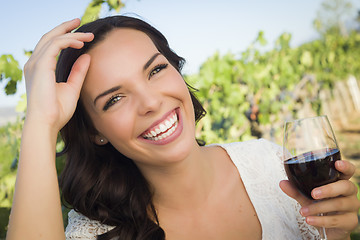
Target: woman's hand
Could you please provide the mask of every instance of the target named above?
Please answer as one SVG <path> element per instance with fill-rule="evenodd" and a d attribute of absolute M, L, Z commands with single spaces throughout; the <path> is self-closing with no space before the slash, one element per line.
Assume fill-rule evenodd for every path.
<path fill-rule="evenodd" d="M 335 163 L 336 169 L 341 173 L 340 180 L 314 189 L 312 191 L 312 196 L 316 201 L 308 199 L 299 192 L 289 181 L 285 180 L 280 182 L 280 187 L 286 194 L 299 202 L 302 207 L 300 213 L 305 217 L 307 223 L 316 227 L 325 227 L 328 239 L 350 239 L 350 232 L 355 229 L 358 223 L 357 213 L 360 207 L 360 203 L 357 197 L 357 187 L 349 179 L 355 174 L 355 166 L 347 161 L 340 160 Z M 324 213 L 324 216 L 316 216 L 322 213 Z"/>
<path fill-rule="evenodd" d="M 26 119 L 23 130 L 19 163 L 17 174 L 16 186 L 7 235 L 7 239 L 65 239 L 58 184 L 58 178 L 55 163 L 55 149 L 57 133 L 71 117 L 76 107 L 82 85 L 90 63 L 90 55 L 83 55 L 77 59 L 73 67 L 66 83 L 56 83 L 55 77 L 56 57 L 61 50 L 68 47 L 80 49 L 87 42 L 93 39 L 93 34 L 81 33 L 70 33 L 81 23 L 78 18 L 60 25 L 42 37 L 24 68 L 27 92 L 27 108 Z M 28 207 L 30 206 L 41 206 L 40 208 Z"/>
<path fill-rule="evenodd" d="M 56 61 L 56 57 L 61 50 L 69 47 L 78 49 L 82 48 L 85 42 L 93 41 L 94 35 L 91 33 L 72 33 L 70 32 L 80 25 L 80 19 L 74 19 L 58 26 L 43 36 L 38 43 L 34 50 L 32 55 L 26 64 L 24 68 L 27 96 L 27 112 L 26 117 L 27 121 L 35 121 L 41 124 L 45 127 L 49 127 L 55 131 L 60 130 L 72 116 L 76 107 L 82 85 L 90 63 L 90 56 L 85 54 L 79 57 L 73 66 L 67 82 L 65 83 L 56 83 L 55 75 Z"/>

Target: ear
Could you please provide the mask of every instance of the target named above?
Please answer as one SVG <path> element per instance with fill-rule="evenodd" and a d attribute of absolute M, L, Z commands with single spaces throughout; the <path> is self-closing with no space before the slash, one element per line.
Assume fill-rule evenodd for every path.
<path fill-rule="evenodd" d="M 108 143 L 108 141 L 105 137 L 100 134 L 96 134 L 98 135 L 95 135 L 94 140 L 95 144 L 99 145 L 101 145 L 99 146 L 104 145 Z"/>

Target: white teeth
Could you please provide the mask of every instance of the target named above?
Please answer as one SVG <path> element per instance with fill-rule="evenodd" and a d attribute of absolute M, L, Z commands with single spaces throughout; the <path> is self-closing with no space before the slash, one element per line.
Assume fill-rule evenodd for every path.
<path fill-rule="evenodd" d="M 175 122 L 175 124 L 169 131 L 170 134 L 174 132 L 176 129 L 178 125 L 178 122 Z"/>
<path fill-rule="evenodd" d="M 172 117 L 159 124 L 158 127 L 143 135 L 143 137 L 151 140 L 155 140 L 155 141 L 163 139 L 171 135 L 176 129 L 178 125 L 177 119 L 177 115 L 175 113 Z"/>
<path fill-rule="evenodd" d="M 167 129 L 167 128 L 164 124 L 160 124 L 159 127 L 161 132 L 165 132 Z"/>
<path fill-rule="evenodd" d="M 165 123 L 167 129 L 171 127 L 173 125 L 169 122 L 171 121 L 166 120 Z"/>

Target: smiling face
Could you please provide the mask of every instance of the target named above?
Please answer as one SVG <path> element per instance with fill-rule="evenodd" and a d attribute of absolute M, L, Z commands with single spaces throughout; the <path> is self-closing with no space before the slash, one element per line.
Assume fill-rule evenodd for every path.
<path fill-rule="evenodd" d="M 180 161 L 185 158 L 198 146 L 195 139 L 195 129 L 194 110 L 188 89 L 181 75 L 157 49 L 150 38 L 144 32 L 125 28 L 120 28 L 111 31 L 104 39 L 88 52 L 91 56 L 91 64 L 81 92 L 81 99 L 95 127 L 99 133 L 97 140 L 101 137 L 112 144 L 116 149 L 126 156 L 132 159 L 139 165 L 165 165 L 171 162 Z"/>

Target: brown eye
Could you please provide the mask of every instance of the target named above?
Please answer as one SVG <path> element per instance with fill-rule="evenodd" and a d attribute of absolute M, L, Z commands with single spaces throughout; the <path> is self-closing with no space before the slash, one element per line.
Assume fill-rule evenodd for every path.
<path fill-rule="evenodd" d="M 109 99 L 106 103 L 103 109 L 103 111 L 106 111 L 107 110 L 113 105 L 122 99 L 123 95 L 122 97 L 120 94 L 118 94 L 114 96 Z"/>
<path fill-rule="evenodd" d="M 168 65 L 169 64 L 161 64 L 156 66 L 151 70 L 151 71 L 149 75 L 149 79 L 154 75 L 158 73 L 162 70 L 166 68 Z"/>

